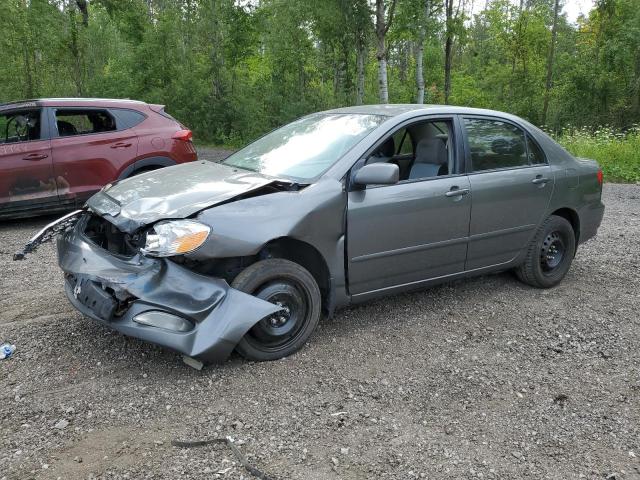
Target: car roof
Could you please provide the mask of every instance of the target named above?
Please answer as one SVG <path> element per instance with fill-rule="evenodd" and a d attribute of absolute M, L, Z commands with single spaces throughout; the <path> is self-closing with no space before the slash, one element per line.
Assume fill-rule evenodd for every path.
<path fill-rule="evenodd" d="M 0 104 L 0 110 L 40 107 L 53 106 L 85 107 L 96 106 L 125 107 L 142 106 L 147 104 L 141 101 L 126 99 L 81 98 L 41 98 L 37 99 L 24 100 Z"/>
<path fill-rule="evenodd" d="M 392 117 L 410 112 L 423 113 L 446 114 L 466 114 L 496 116 L 508 118 L 513 116 L 506 113 L 493 110 L 446 105 L 428 104 L 378 104 L 374 105 L 364 105 L 340 108 L 329 110 L 321 113 L 339 114 L 337 113 L 348 114 L 358 114 L 381 115 Z"/>

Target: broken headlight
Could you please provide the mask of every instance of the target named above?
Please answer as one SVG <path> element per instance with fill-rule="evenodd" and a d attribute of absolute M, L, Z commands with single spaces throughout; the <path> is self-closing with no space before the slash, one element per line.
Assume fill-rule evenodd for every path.
<path fill-rule="evenodd" d="M 210 227 L 201 223 L 189 220 L 176 220 L 172 221 L 159 222 L 147 233 L 145 246 L 141 250 L 143 254 L 159 257 L 165 257 L 183 254 L 194 251 L 204 243 L 210 232 Z"/>

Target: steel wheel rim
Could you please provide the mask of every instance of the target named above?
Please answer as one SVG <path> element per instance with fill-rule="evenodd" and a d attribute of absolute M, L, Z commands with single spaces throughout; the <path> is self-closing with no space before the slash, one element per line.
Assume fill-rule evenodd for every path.
<path fill-rule="evenodd" d="M 261 320 L 250 330 L 246 336 L 248 343 L 261 350 L 274 352 L 285 349 L 297 340 L 304 329 L 310 310 L 310 303 L 307 290 L 299 283 L 291 279 L 280 279 L 261 286 L 253 295 L 283 308 L 281 310 Z"/>
<path fill-rule="evenodd" d="M 559 231 L 553 231 L 548 234 L 543 241 L 540 253 L 540 265 L 544 274 L 552 274 L 563 262 L 566 257 L 566 252 L 567 250 L 565 241 L 562 235 Z"/>

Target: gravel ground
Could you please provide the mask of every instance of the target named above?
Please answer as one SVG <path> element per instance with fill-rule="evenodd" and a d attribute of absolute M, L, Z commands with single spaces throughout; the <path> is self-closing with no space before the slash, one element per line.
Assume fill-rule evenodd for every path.
<path fill-rule="evenodd" d="M 159 478 L 174 479 L 251 478 L 224 444 L 182 450 L 170 445 L 170 440 L 232 436 L 251 463 L 279 479 L 545 478 L 640 479 L 640 269 L 640 185 L 605 185 L 606 216 L 598 237 L 582 246 L 564 283 L 546 292 L 526 287 L 506 273 L 453 283 L 416 293 L 400 295 L 341 312 L 322 323 L 307 347 L 287 360 L 258 364 L 234 357 L 225 364 L 196 371 L 183 364 L 177 354 L 114 333 L 78 315 L 66 302 L 52 244 L 24 262 L 12 262 L 9 255 L 0 254 L 0 337 L 17 344 L 16 356 L 0 362 L 0 479 L 132 479 Z M 11 253 L 48 218 L 0 224 L 0 248 Z"/>

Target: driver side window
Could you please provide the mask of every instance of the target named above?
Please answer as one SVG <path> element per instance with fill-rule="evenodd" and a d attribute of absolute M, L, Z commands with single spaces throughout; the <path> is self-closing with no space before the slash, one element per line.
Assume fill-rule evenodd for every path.
<path fill-rule="evenodd" d="M 454 165 L 452 126 L 450 120 L 423 120 L 398 129 L 381 144 L 369 157 L 366 163 L 390 163 L 398 165 L 400 172 L 400 181 L 413 181 L 448 175 L 453 171 Z"/>
<path fill-rule="evenodd" d="M 7 113 L 0 115 L 0 144 L 6 144 L 38 140 L 41 138 L 40 118 L 40 110 L 34 109 Z"/>

